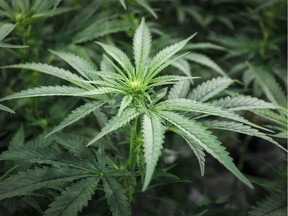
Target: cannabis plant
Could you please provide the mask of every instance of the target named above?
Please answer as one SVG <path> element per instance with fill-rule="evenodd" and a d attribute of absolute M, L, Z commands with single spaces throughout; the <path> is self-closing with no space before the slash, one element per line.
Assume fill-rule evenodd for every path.
<path fill-rule="evenodd" d="M 276 168 L 275 167 L 274 172 L 276 172 L 276 180 L 273 181 L 269 180 L 260 181 L 256 179 L 255 180 L 256 184 L 258 184 L 262 187 L 264 187 L 267 191 L 268 189 L 269 194 L 268 196 L 259 202 L 258 202 L 256 206 L 253 206 L 251 211 L 249 211 L 249 216 L 269 215 L 285 215 L 287 212 L 287 198 L 286 194 L 287 188 L 287 170 L 282 168 Z"/>
<path fill-rule="evenodd" d="M 6 23 L 4 24 L 0 24 L 0 48 L 26 48 L 27 46 L 20 45 L 16 45 L 5 43 L 4 40 L 11 32 L 15 27 L 16 26 L 10 23 Z M 0 104 L 0 110 L 2 110 L 7 112 L 14 113 L 14 111 L 9 108 L 5 106 Z"/>
<path fill-rule="evenodd" d="M 44 215 L 77 215 L 92 197 L 96 190 L 103 190 L 109 206 L 113 215 L 130 215 L 129 206 L 133 199 L 133 194 L 140 188 L 145 192 L 153 180 L 153 176 L 157 177 L 157 163 L 161 155 L 166 132 L 174 132 L 184 139 L 198 160 L 201 174 L 204 175 L 205 167 L 205 153 L 210 154 L 248 187 L 253 188 L 251 182 L 239 171 L 223 145 L 212 133 L 210 129 L 228 130 L 261 138 L 285 149 L 270 137 L 259 129 L 270 132 L 270 130 L 251 122 L 239 115 L 237 111 L 250 111 L 256 109 L 278 109 L 275 105 L 253 97 L 240 95 L 215 98 L 215 96 L 233 84 L 233 80 L 225 76 L 212 79 L 200 84 L 191 91 L 189 89 L 196 77 L 160 74 L 171 64 L 188 53 L 175 56 L 193 38 L 195 34 L 158 52 L 154 57 L 150 58 L 151 44 L 151 34 L 143 18 L 136 31 L 133 40 L 133 64 L 127 55 L 117 47 L 99 42 L 96 43 L 103 48 L 106 54 L 99 70 L 91 61 L 67 52 L 50 50 L 52 53 L 65 61 L 80 74 L 78 75 L 67 70 L 49 65 L 38 63 L 28 63 L 8 66 L 4 67 L 8 69 L 20 69 L 36 71 L 57 77 L 74 85 L 43 86 L 21 91 L 0 99 L 1 102 L 13 99 L 48 96 L 67 96 L 80 97 L 84 99 L 84 104 L 72 111 L 60 124 L 44 136 L 47 138 L 54 137 L 57 145 L 40 146 L 26 145 L 20 148 L 8 150 L 0 156 L 0 160 L 22 160 L 42 165 L 11 176 L 0 183 L 0 198 L 2 199 L 25 195 L 43 188 L 55 188 L 65 182 L 66 189 L 51 203 Z M 59 141 L 60 131 L 93 112 L 98 114 L 100 110 L 108 116 L 112 116 L 99 132 L 83 146 L 83 142 L 72 142 L 63 146 L 63 141 Z M 105 157 L 104 153 L 105 145 L 120 149 L 119 145 L 127 134 L 123 132 L 112 139 L 111 133 L 118 131 L 129 124 L 129 154 L 119 158 L 120 151 Z"/>

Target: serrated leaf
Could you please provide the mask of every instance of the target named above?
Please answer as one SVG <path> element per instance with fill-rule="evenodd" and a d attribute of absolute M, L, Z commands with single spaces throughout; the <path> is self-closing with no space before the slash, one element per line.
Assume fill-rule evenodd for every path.
<path fill-rule="evenodd" d="M 287 195 L 285 191 L 288 190 L 285 188 L 284 190 L 280 191 L 274 191 L 273 193 L 263 200 L 257 203 L 257 205 L 252 207 L 252 208 L 253 209 L 248 212 L 249 216 L 264 216 L 262 215 L 269 216 L 285 216 L 287 213 Z"/>
<path fill-rule="evenodd" d="M 210 68 L 218 73 L 223 76 L 227 76 L 226 74 L 220 66 L 208 57 L 202 54 L 196 53 L 191 53 L 191 52 L 185 56 L 186 59 L 200 64 Z"/>
<path fill-rule="evenodd" d="M 216 95 L 231 85 L 233 82 L 230 78 L 224 77 L 217 77 L 219 78 L 214 78 L 203 83 L 199 85 L 194 89 L 191 92 L 188 97 L 189 99 L 198 101 L 203 102 L 204 102 Z"/>
<path fill-rule="evenodd" d="M 164 128 L 159 117 L 154 113 L 150 112 L 149 116 L 145 115 L 143 117 L 142 126 L 143 140 L 144 156 L 146 165 L 146 169 L 144 183 L 141 191 L 145 191 L 148 187 L 153 175 L 154 170 L 157 164 L 159 158 L 161 154 L 161 149 L 163 148 L 164 136 L 163 138 L 164 132 Z"/>
<path fill-rule="evenodd" d="M 50 50 L 50 52 L 51 52 L 59 57 L 65 61 L 79 73 L 84 77 L 89 79 L 91 72 L 89 71 L 96 71 L 97 69 L 97 67 L 91 62 L 83 58 L 72 53 L 58 51 L 54 51 Z"/>
<path fill-rule="evenodd" d="M 116 47 L 110 45 L 102 44 L 104 43 L 97 42 L 105 51 L 110 56 L 124 69 L 127 75 L 131 77 L 134 73 L 134 68 L 130 61 L 130 60 L 126 54 L 123 51 Z"/>
<path fill-rule="evenodd" d="M 189 112 L 204 113 L 208 115 L 213 115 L 229 119 L 243 123 L 251 126 L 265 130 L 269 130 L 251 122 L 247 120 L 235 113 L 231 111 L 222 109 L 222 108 L 211 105 L 212 104 L 202 103 L 198 102 L 187 99 L 170 99 L 172 100 L 167 100 L 160 103 L 156 106 L 155 105 L 155 109 L 160 110 L 168 110 Z"/>
<path fill-rule="evenodd" d="M 212 101 L 210 103 L 216 106 L 217 106 L 229 109 L 230 110 L 236 111 L 243 110 L 262 109 L 276 109 L 276 108 L 272 103 L 266 102 L 260 99 L 249 96 L 240 95 L 235 97 L 227 96 L 227 97 Z"/>
<path fill-rule="evenodd" d="M 89 138 L 78 136 L 71 134 L 65 134 L 60 132 L 56 135 L 53 136 L 56 138 L 54 138 L 57 143 L 69 151 L 69 152 L 78 157 L 80 156 L 89 154 L 89 150 L 90 149 L 86 148 L 86 145 L 89 140 Z"/>
<path fill-rule="evenodd" d="M 101 37 L 106 35 L 123 31 L 127 31 L 134 26 L 127 20 L 122 19 L 124 20 L 106 20 L 100 23 L 99 22 L 95 23 L 92 24 L 85 29 L 74 36 L 73 41 L 75 43 L 81 43 L 96 39 L 96 38 Z M 97 29 L 97 31 L 94 30 Z"/>
<path fill-rule="evenodd" d="M 249 69 L 248 71 L 254 75 L 257 83 L 260 85 L 268 99 L 273 103 L 281 106 L 286 107 L 287 98 L 283 90 L 273 75 L 269 73 L 261 68 L 252 66 L 253 65 L 249 65 Z"/>
<path fill-rule="evenodd" d="M 9 144 L 8 148 L 9 150 L 16 149 L 24 145 L 25 139 L 25 134 L 22 123 L 19 128 L 13 137 Z"/>
<path fill-rule="evenodd" d="M 111 82 L 111 81 L 118 82 L 118 84 L 121 80 L 121 82 L 125 81 L 125 78 L 122 76 L 118 74 L 113 71 L 114 72 L 105 71 L 105 70 L 103 71 L 95 71 L 95 75 L 96 75 L 102 78 L 103 80 Z M 98 84 L 98 81 L 95 81 L 95 84 Z"/>
<path fill-rule="evenodd" d="M 102 178 L 105 195 L 106 198 L 113 216 L 129 216 L 131 215 L 131 211 L 129 207 L 128 201 L 126 196 L 125 191 L 121 185 L 113 178 L 109 177 L 111 178 Z"/>
<path fill-rule="evenodd" d="M 252 136 L 255 136 L 268 141 L 272 143 L 283 150 L 287 152 L 287 150 L 278 143 L 272 139 L 273 138 L 267 136 L 263 133 L 254 128 L 251 128 L 250 126 L 235 122 L 227 121 L 207 120 L 201 121 L 201 123 L 209 129 L 214 129 L 227 130 L 236 132 Z"/>
<path fill-rule="evenodd" d="M 133 97 L 129 95 L 127 95 L 123 97 L 121 103 L 119 110 L 117 115 L 120 116 L 125 109 L 130 105 L 133 99 Z"/>
<path fill-rule="evenodd" d="M 144 72 L 147 62 L 151 47 L 151 34 L 149 29 L 145 23 L 145 21 L 146 20 L 142 19 L 141 23 L 136 30 L 133 40 L 133 50 L 134 58 L 136 69 L 136 74 L 138 75 L 142 75 Z"/>
<path fill-rule="evenodd" d="M 127 124 L 132 120 L 137 117 L 140 113 L 140 111 L 138 111 L 134 108 L 131 108 L 124 110 L 120 116 L 115 116 L 107 122 L 105 126 L 102 128 L 101 132 L 96 135 L 87 145 L 88 146 L 90 146 L 91 145 L 104 136 L 122 127 Z"/>
<path fill-rule="evenodd" d="M 157 19 L 158 17 L 154 10 L 153 10 L 147 1 L 148 0 L 136 0 L 139 5 L 140 5 L 150 13 L 153 17 Z"/>
<path fill-rule="evenodd" d="M 175 84 L 173 86 L 170 90 L 168 95 L 168 99 L 184 98 L 187 94 L 190 88 L 190 82 L 186 80 L 181 80 L 183 81 L 179 81 Z"/>
<path fill-rule="evenodd" d="M 54 186 L 60 183 L 68 182 L 87 177 L 92 175 L 88 174 L 87 171 L 78 170 L 70 168 L 56 168 L 44 167 L 42 168 L 37 168 L 23 172 L 19 172 L 19 174 L 10 176 L 10 177 L 0 182 L 0 200 L 7 198 L 11 198 L 11 197 L 24 195 L 40 189 L 46 187 Z"/>
<path fill-rule="evenodd" d="M 96 167 L 86 162 L 81 159 L 71 155 L 66 152 L 46 147 L 47 148 L 39 147 L 23 147 L 15 149 L 6 151 L 4 151 L 0 156 L 0 160 L 8 160 L 27 161 L 32 163 L 45 164 L 46 164 L 58 167 L 61 166 L 67 166 L 75 168 L 82 170 L 91 171 L 89 172 L 94 171 L 95 173 Z"/>
<path fill-rule="evenodd" d="M 1 104 L 0 105 L 0 110 L 5 111 L 10 113 L 14 113 L 12 114 L 16 113 L 11 109 L 8 107 Z"/>
<path fill-rule="evenodd" d="M 167 64 L 167 61 L 183 48 L 187 43 L 187 42 L 193 38 L 196 34 L 193 35 L 186 39 L 174 44 L 167 47 L 158 52 L 151 61 L 148 71 L 149 74 L 147 74 L 151 77 L 155 76 L 159 71 L 160 73 L 159 67 L 161 70 L 161 67 L 165 64 Z"/>
<path fill-rule="evenodd" d="M 171 64 L 171 66 L 175 67 L 176 68 L 184 74 L 189 77 L 193 76 L 192 75 L 190 69 L 191 71 L 188 61 L 182 58 L 178 59 L 177 61 L 173 61 Z"/>
<path fill-rule="evenodd" d="M 98 10 L 101 5 L 102 5 L 103 1 L 103 0 L 99 1 L 92 1 L 89 5 L 89 7 L 82 7 L 76 14 L 75 12 L 75 16 L 71 17 L 72 19 L 67 25 L 67 27 L 64 33 L 65 35 L 74 36 L 75 33 L 80 31 L 84 28 L 83 27 L 85 28 L 93 16 Z M 98 18 L 97 21 L 99 21 L 99 18 L 104 18 L 101 15 L 107 14 L 107 9 L 106 11 L 97 17 Z M 103 21 L 103 19 L 100 20 Z"/>
<path fill-rule="evenodd" d="M 50 204 L 48 209 L 45 211 L 44 216 L 77 216 L 79 211 L 80 213 L 84 207 L 88 205 L 88 202 L 92 197 L 95 192 L 96 189 L 99 182 L 99 179 L 95 177 L 91 177 L 89 178 L 83 179 L 75 183 L 74 183 L 64 191 L 61 195 L 56 197 L 55 201 Z"/>
<path fill-rule="evenodd" d="M 43 87 L 38 87 L 20 91 L 13 94 L 0 99 L 0 101 L 22 98 L 34 97 L 45 96 L 76 96 L 77 94 L 86 92 L 84 89 L 76 87 L 64 86 L 41 86 Z"/>
<path fill-rule="evenodd" d="M 180 130 L 177 128 L 172 128 L 171 130 L 183 137 L 187 143 L 190 147 L 197 159 L 199 164 L 201 176 L 204 176 L 205 172 L 205 153 L 203 148 L 196 142 Z"/>
<path fill-rule="evenodd" d="M 240 180 L 249 187 L 254 188 L 250 182 L 238 169 L 233 162 L 232 158 L 231 158 L 226 150 L 216 138 L 216 137 L 212 135 L 210 131 L 209 131 L 199 123 L 191 119 L 189 119 L 179 114 L 167 111 L 159 111 L 158 113 L 165 119 L 176 127 L 197 143 L 210 154 L 222 164 Z"/>
<path fill-rule="evenodd" d="M 149 87 L 162 86 L 162 85 L 173 84 L 177 83 L 178 81 L 185 80 L 195 79 L 199 77 L 189 77 L 185 76 L 169 75 L 162 75 L 164 76 L 160 76 L 153 78 L 150 82 Z"/>
<path fill-rule="evenodd" d="M 72 111 L 62 122 L 49 133 L 46 137 L 47 137 L 53 134 L 58 131 L 59 131 L 68 126 L 74 123 L 88 115 L 92 112 L 99 108 L 103 105 L 103 103 L 96 101 L 98 102 L 88 102 Z"/>
<path fill-rule="evenodd" d="M 49 65 L 40 63 L 28 63 L 24 64 L 13 65 L 2 67 L 5 68 L 14 68 L 30 70 L 38 71 L 39 72 L 57 77 L 61 79 L 63 79 L 74 84 L 84 88 L 89 89 L 93 88 L 93 86 L 85 81 L 85 80 L 75 74 L 71 73 L 70 71 L 64 70 L 64 69 Z"/>
<path fill-rule="evenodd" d="M 284 116 L 272 111 L 273 110 L 254 110 L 251 112 L 255 113 L 255 114 L 260 116 L 271 121 L 280 125 L 285 128 L 287 128 L 287 116 L 288 115 Z"/>
<path fill-rule="evenodd" d="M 112 66 L 106 58 L 103 58 L 101 61 L 100 66 L 100 70 L 103 71 L 107 71 L 113 73 L 115 73 L 116 75 L 114 67 Z"/>

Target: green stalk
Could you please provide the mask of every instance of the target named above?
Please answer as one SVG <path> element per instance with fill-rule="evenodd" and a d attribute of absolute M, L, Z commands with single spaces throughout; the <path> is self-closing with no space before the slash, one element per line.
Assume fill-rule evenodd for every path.
<path fill-rule="evenodd" d="M 136 161 L 135 160 L 136 151 L 137 143 L 137 132 L 138 122 L 138 118 L 136 118 L 136 119 L 132 121 L 130 129 L 130 137 L 129 156 L 127 161 L 125 167 L 126 170 L 133 171 L 135 168 Z M 133 198 L 133 194 L 135 190 L 136 181 L 135 177 L 131 176 L 133 177 L 127 177 L 123 182 L 123 186 L 125 189 L 127 198 L 129 203 L 131 204 Z M 135 182 L 135 186 L 134 184 Z"/>
<path fill-rule="evenodd" d="M 134 170 L 135 166 L 135 148 L 137 140 L 137 134 L 138 118 L 137 118 L 133 121 L 132 122 L 130 130 L 130 142 L 129 157 L 126 163 L 126 169 L 129 170 Z"/>

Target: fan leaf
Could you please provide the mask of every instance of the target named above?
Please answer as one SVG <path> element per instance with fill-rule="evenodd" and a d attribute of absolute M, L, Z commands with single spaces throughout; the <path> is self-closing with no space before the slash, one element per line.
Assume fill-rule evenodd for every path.
<path fill-rule="evenodd" d="M 185 58 L 189 60 L 200 64 L 210 68 L 218 73 L 223 76 L 227 76 L 226 74 L 221 67 L 208 57 L 202 54 L 196 53 L 190 53 L 186 55 Z"/>
<path fill-rule="evenodd" d="M 66 86 L 40 86 L 42 87 L 38 87 L 20 91 L 13 94 L 0 99 L 0 101 L 22 98 L 36 97 L 43 96 L 75 96 L 80 93 L 86 92 L 84 89 L 76 87 Z"/>
<path fill-rule="evenodd" d="M 0 110 L 12 113 L 15 113 L 13 110 L 8 107 L 1 104 L 0 105 Z"/>
<path fill-rule="evenodd" d="M 98 109 L 104 104 L 100 102 L 88 102 L 72 111 L 62 122 L 49 133 L 46 137 L 47 137 L 53 134 L 58 131 L 59 131 L 68 126 L 74 123 L 88 115 L 97 109 Z"/>
<path fill-rule="evenodd" d="M 158 74 L 160 72 L 159 67 L 161 70 L 161 68 L 164 64 L 166 65 L 169 59 L 170 59 L 186 45 L 188 41 L 192 39 L 196 34 L 194 34 L 188 38 L 165 48 L 156 54 L 154 58 L 152 60 L 149 67 L 148 72 L 149 77 L 152 78 Z"/>
<path fill-rule="evenodd" d="M 243 110 L 262 109 L 276 109 L 276 106 L 271 103 L 266 102 L 260 99 L 249 96 L 248 96 L 238 95 L 240 96 L 230 97 L 230 96 L 223 98 L 217 100 L 211 101 L 211 104 L 224 108 L 235 111 Z"/>
<path fill-rule="evenodd" d="M 265 130 L 269 130 L 267 129 L 250 122 L 237 114 L 231 111 L 222 109 L 222 108 L 211 105 L 206 103 L 202 103 L 194 101 L 187 99 L 170 99 L 172 100 L 167 100 L 159 103 L 155 108 L 155 109 L 162 110 L 167 110 L 180 111 L 189 112 L 204 113 L 208 115 L 213 115 L 229 119 L 243 123 L 251 126 Z"/>
<path fill-rule="evenodd" d="M 107 200 L 111 210 L 113 216 L 129 216 L 131 215 L 131 211 L 129 208 L 129 206 L 127 198 L 125 194 L 125 191 L 121 185 L 113 178 L 109 177 L 110 178 L 104 178 L 102 179 L 104 188 L 105 196 Z"/>
<path fill-rule="evenodd" d="M 272 143 L 278 147 L 285 151 L 288 151 L 278 143 L 275 141 L 270 137 L 269 137 L 263 133 L 254 128 L 251 128 L 251 127 L 247 125 L 243 125 L 242 123 L 227 121 L 207 120 L 201 121 L 201 123 L 206 127 L 210 129 L 228 130 L 252 136 L 255 136 L 268 141 Z"/>
<path fill-rule="evenodd" d="M 188 98 L 189 98 L 192 100 L 203 102 L 204 102 L 218 94 L 220 92 L 224 90 L 232 84 L 233 82 L 230 78 L 224 77 L 220 77 L 209 80 L 199 85 L 189 94 Z"/>
<path fill-rule="evenodd" d="M 190 147 L 197 159 L 199 164 L 201 176 L 204 176 L 205 172 L 205 153 L 203 148 L 196 142 L 180 130 L 181 129 L 175 128 L 171 128 L 171 130 L 178 134 L 185 139 L 185 140 Z"/>
<path fill-rule="evenodd" d="M 142 19 L 141 23 L 137 29 L 134 35 L 133 42 L 133 50 L 135 63 L 136 69 L 136 73 L 140 75 L 141 74 L 142 75 L 146 66 L 151 47 L 151 35 L 150 31 L 145 23 L 145 21 L 146 20 Z"/>
<path fill-rule="evenodd" d="M 83 179 L 73 184 L 64 191 L 60 196 L 56 197 L 55 201 L 50 204 L 48 209 L 45 211 L 44 216 L 77 216 L 79 211 L 80 213 L 84 207 L 88 205 L 88 202 L 92 197 L 95 192 L 96 189 L 99 182 L 99 179 L 94 177 L 90 177 L 90 178 Z"/>
<path fill-rule="evenodd" d="M 81 87 L 86 89 L 90 89 L 94 87 L 93 86 L 77 75 L 61 68 L 45 64 L 39 63 L 28 63 L 24 64 L 13 65 L 2 67 L 5 68 L 14 68 L 21 69 L 32 70 L 46 74 L 54 76 L 67 81 Z"/>
<path fill-rule="evenodd" d="M 97 69 L 97 67 L 91 62 L 83 58 L 72 53 L 57 51 L 53 51 L 51 50 L 49 51 L 65 61 L 66 62 L 80 74 L 84 77 L 88 79 L 89 79 L 91 72 L 92 71 L 96 71 Z"/>
<path fill-rule="evenodd" d="M 125 109 L 130 105 L 133 99 L 133 97 L 129 95 L 125 95 L 127 96 L 124 96 L 121 102 L 121 104 L 117 115 L 120 116 Z"/>
<path fill-rule="evenodd" d="M 144 155 L 146 166 L 146 170 L 144 182 L 143 186 L 142 191 L 146 190 L 152 178 L 154 170 L 160 155 L 161 155 L 161 149 L 163 148 L 164 136 L 164 128 L 159 117 L 154 113 L 150 112 L 149 115 L 150 116 L 146 115 L 143 116 L 142 127 L 142 131 L 144 140 L 143 143 L 144 151 Z"/>
<path fill-rule="evenodd" d="M 134 68 L 130 61 L 130 60 L 126 54 L 123 51 L 116 47 L 109 45 L 104 44 L 99 42 L 96 43 L 98 44 L 104 49 L 106 53 L 114 59 L 125 71 L 129 77 L 133 76 L 134 72 Z"/>
<path fill-rule="evenodd" d="M 73 167 L 78 169 L 90 171 L 95 172 L 96 170 L 95 166 L 92 165 L 77 157 L 73 156 L 72 155 L 62 151 L 50 148 L 36 147 L 32 147 L 28 146 L 30 147 L 23 147 L 11 150 L 5 151 L 0 155 L 0 160 L 12 160 L 27 161 L 33 163 L 44 164 L 51 165 L 56 167 L 63 166 Z"/>
<path fill-rule="evenodd" d="M 0 200 L 7 198 L 11 198 L 11 197 L 24 195 L 40 189 L 44 187 L 49 187 L 54 186 L 61 183 L 68 182 L 87 177 L 91 175 L 87 171 L 79 170 L 74 169 L 66 167 L 56 168 L 42 167 L 44 168 L 37 168 L 23 172 L 18 173 L 20 174 L 10 176 L 10 177 L 0 182 Z"/>
<path fill-rule="evenodd" d="M 212 135 L 210 131 L 206 130 L 206 128 L 199 123 L 191 119 L 189 119 L 179 114 L 167 111 L 159 111 L 159 114 L 165 119 L 176 127 L 204 149 L 222 164 L 240 180 L 245 184 L 251 188 L 253 187 L 249 180 L 240 172 L 233 162 L 233 161 L 229 154 L 226 150 L 216 138 L 216 137 Z"/>
<path fill-rule="evenodd" d="M 101 132 L 96 135 L 87 145 L 88 146 L 90 146 L 91 145 L 104 136 L 122 127 L 127 124 L 141 113 L 134 108 L 130 108 L 125 110 L 124 110 L 120 116 L 115 116 L 107 122 L 107 124 L 102 128 Z"/>
<path fill-rule="evenodd" d="M 183 80 L 179 81 L 175 84 L 174 85 L 170 90 L 168 95 L 168 99 L 184 98 L 187 94 L 190 88 L 190 82 L 187 80 Z"/>

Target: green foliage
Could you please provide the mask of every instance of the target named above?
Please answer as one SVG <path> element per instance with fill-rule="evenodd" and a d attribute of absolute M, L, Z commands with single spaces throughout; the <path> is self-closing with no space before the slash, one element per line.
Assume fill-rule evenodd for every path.
<path fill-rule="evenodd" d="M 89 176 L 87 172 L 79 170 L 75 170 L 70 168 L 54 168 L 44 167 L 42 168 L 36 168 L 32 170 L 27 170 L 26 172 L 22 172 L 18 175 L 12 176 L 2 181 L 0 187 L 1 194 L 0 198 L 1 200 L 15 196 L 25 195 L 35 190 L 45 187 L 52 187 L 58 184 L 65 182 L 69 182 Z"/>
<path fill-rule="evenodd" d="M 149 116 L 145 115 L 143 117 L 142 129 L 144 142 L 143 143 L 144 152 L 144 156 L 146 164 L 146 173 L 143 188 L 143 190 L 146 190 L 152 178 L 155 167 L 157 163 L 158 159 L 161 154 L 162 145 L 164 140 L 163 141 L 164 128 L 162 124 L 161 125 L 161 120 L 157 115 L 153 113 L 149 113 Z"/>
<path fill-rule="evenodd" d="M 199 145 L 226 167 L 230 171 L 238 178 L 249 187 L 254 188 L 250 182 L 237 168 L 232 161 L 232 159 L 225 150 L 225 149 L 217 139 L 210 133 L 199 123 L 190 119 L 190 120 L 176 113 L 167 111 L 160 111 L 160 115 L 165 119 L 176 127 L 180 130 L 189 138 Z"/>
<path fill-rule="evenodd" d="M 15 27 L 16 26 L 10 23 L 5 23 L 1 25 L 0 26 L 0 48 L 25 48 L 28 46 L 16 45 L 8 44 L 3 42 L 3 41 L 7 35 L 9 35 L 11 32 Z"/>
<path fill-rule="evenodd" d="M 93 194 L 94 194 L 99 181 L 99 179 L 94 177 L 90 177 L 92 178 L 87 178 L 80 181 L 67 188 L 67 190 L 62 193 L 61 196 L 58 196 L 55 201 L 50 204 L 50 208 L 46 211 L 44 215 L 55 215 L 60 216 L 69 215 L 73 216 L 73 215 L 77 216 L 78 212 L 82 212 L 83 207 L 87 206 L 89 198 L 90 199 L 91 199 Z"/>
<path fill-rule="evenodd" d="M 193 100 L 204 102 L 209 99 L 216 95 L 220 92 L 224 90 L 228 87 L 233 83 L 231 79 L 224 77 L 218 77 L 203 83 L 203 84 L 197 86 L 197 88 L 193 89 L 191 92 L 188 97 Z"/>
<path fill-rule="evenodd" d="M 0 168 L 0 215 L 52 215 L 111 215 L 116 216 L 137 215 L 247 215 L 281 215 L 287 210 L 286 181 L 287 172 L 274 176 L 273 168 L 285 164 L 287 131 L 287 94 L 286 45 L 287 33 L 285 29 L 287 18 L 284 9 L 287 3 L 282 0 L 266 2 L 258 0 L 236 1 L 198 1 L 194 2 L 177 0 L 164 4 L 160 1 L 140 0 L 78 1 L 44 0 L 0 1 L 0 56 L 1 60 L 0 91 L 0 119 Z M 269 195 L 263 199 L 263 190 L 269 191 Z M 195 34 L 186 31 L 192 27 Z M 266 181 L 266 177 L 275 181 Z"/>
<path fill-rule="evenodd" d="M 47 135 L 48 136 L 66 127 L 83 118 L 100 107 L 102 106 L 102 104 L 98 102 L 89 102 L 79 107 L 75 110 L 73 110 L 71 114 L 66 117 L 62 122 Z"/>
<path fill-rule="evenodd" d="M 81 153 L 76 158 L 73 154 L 49 147 L 45 148 L 41 147 L 28 147 L 26 148 L 18 148 L 4 152 L 0 157 L 0 160 L 15 160 L 28 161 L 34 163 L 42 164 L 42 167 L 29 170 L 12 176 L 4 180 L 0 183 L 1 199 L 17 196 L 26 195 L 34 191 L 44 188 L 54 188 L 70 181 L 70 185 L 63 192 L 56 197 L 54 202 L 51 203 L 49 208 L 45 211 L 45 215 L 75 215 L 86 206 L 99 185 L 99 180 L 102 178 L 104 190 L 106 193 L 108 202 L 114 215 L 123 215 L 127 215 L 128 209 L 128 204 L 123 189 L 113 177 L 125 176 L 125 173 L 120 172 L 111 167 L 103 168 L 100 164 L 94 162 L 87 158 L 87 154 L 91 156 L 94 155 L 92 149 L 85 153 Z M 114 206 L 115 202 L 119 202 L 117 207 Z M 50 164 L 52 167 L 45 166 Z M 70 146 L 65 148 L 69 150 Z"/>
<path fill-rule="evenodd" d="M 113 216 L 126 216 L 131 215 L 130 213 L 128 201 L 123 189 L 119 183 L 113 178 L 109 177 L 105 178 L 103 178 L 103 184 L 104 188 L 105 196 L 112 212 Z"/>
<path fill-rule="evenodd" d="M 5 112 L 15 113 L 13 110 L 6 106 L 0 104 L 0 110 L 7 111 Z"/>
<path fill-rule="evenodd" d="M 273 76 L 269 73 L 265 71 L 260 69 L 261 68 L 256 68 L 252 66 L 251 65 L 248 71 L 247 69 L 247 73 L 251 73 L 250 76 L 254 78 L 256 81 L 258 85 L 260 85 L 265 94 L 269 100 L 275 104 L 282 105 L 280 106 L 286 107 L 286 104 L 287 98 L 284 92 L 281 87 L 277 82 Z"/>
<path fill-rule="evenodd" d="M 256 204 L 258 205 L 252 207 L 252 208 L 249 212 L 249 216 L 271 215 L 285 215 L 287 212 L 287 197 L 286 193 L 287 189 L 287 171 L 282 169 L 277 170 L 277 178 L 272 183 L 268 180 L 264 181 L 264 185 L 262 182 L 262 184 L 268 189 L 269 195 L 265 198 Z"/>

